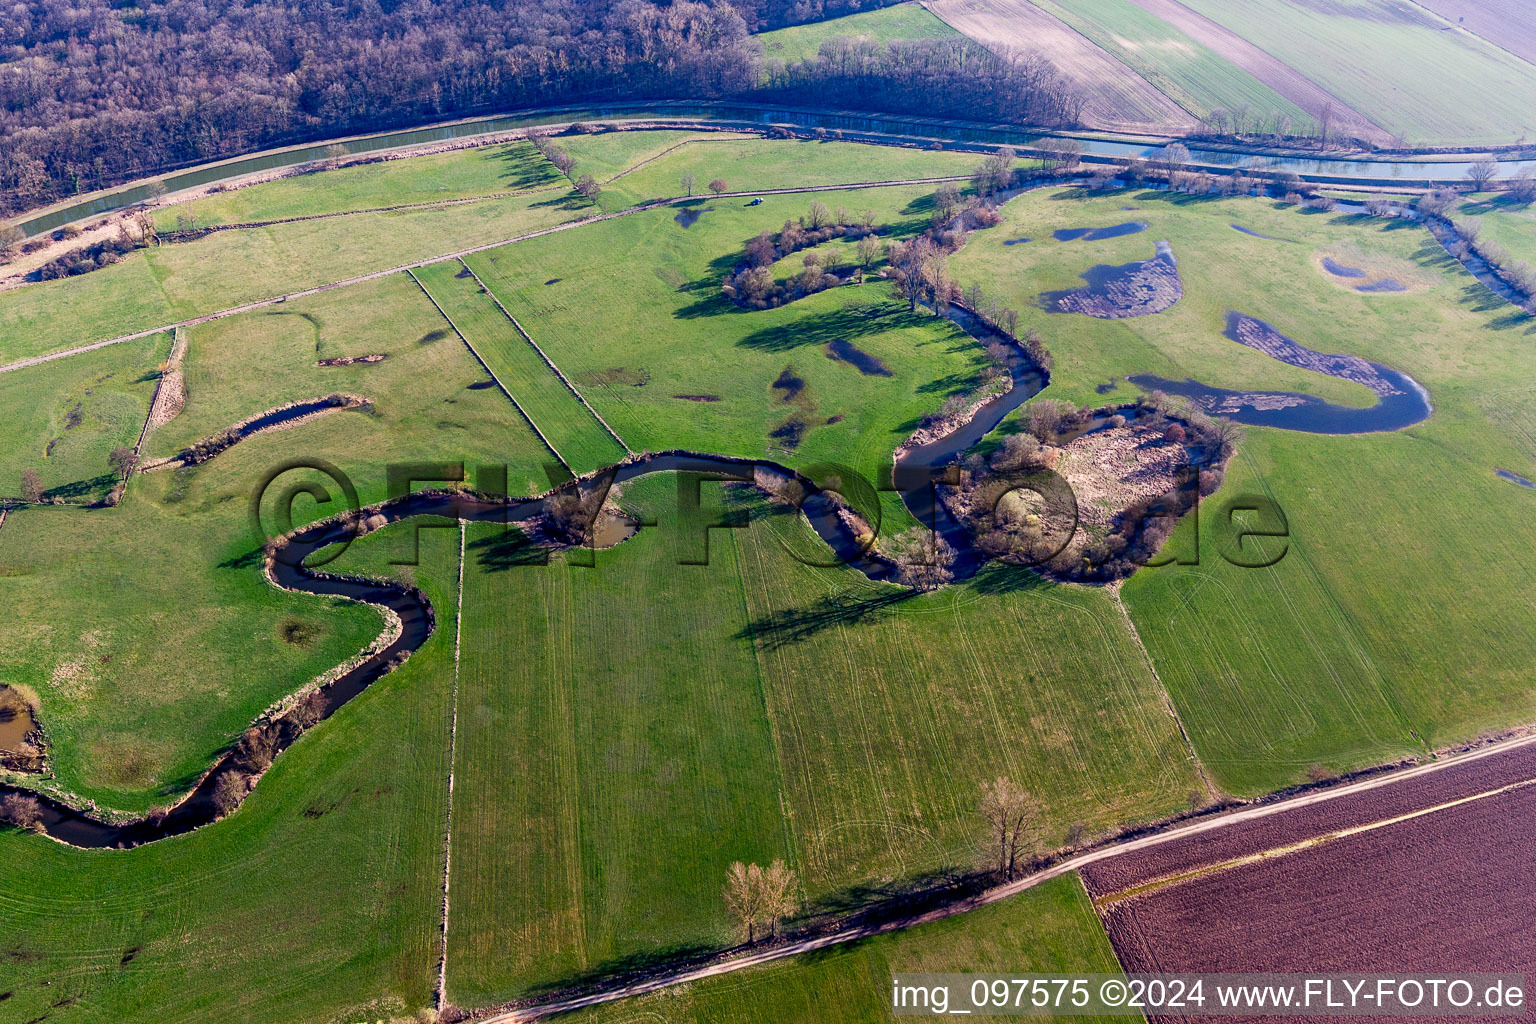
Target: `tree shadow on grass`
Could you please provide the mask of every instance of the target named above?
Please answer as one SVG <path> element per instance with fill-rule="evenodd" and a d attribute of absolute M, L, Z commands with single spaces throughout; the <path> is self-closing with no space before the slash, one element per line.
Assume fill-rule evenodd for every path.
<path fill-rule="evenodd" d="M 967 585 L 977 593 L 990 596 L 997 596 L 1054 590 L 1059 585 L 1042 576 L 1029 567 L 994 561 L 983 566 Z"/>
<path fill-rule="evenodd" d="M 250 550 L 240 555 L 229 558 L 218 563 L 218 568 L 233 569 L 246 569 L 261 565 L 263 558 L 263 549 L 258 547 Z"/>
<path fill-rule="evenodd" d="M 919 914 L 983 892 L 992 879 L 990 874 L 952 867 L 942 867 L 885 883 L 858 882 L 818 897 L 809 903 L 795 920 L 795 924 L 807 924 L 820 919 L 835 919 L 845 926 L 874 926 Z"/>
<path fill-rule="evenodd" d="M 560 978 L 534 984 L 528 991 L 528 996 L 537 996 L 603 987 L 665 971 L 669 972 L 711 959 L 729 950 L 699 943 L 683 943 L 666 947 L 637 951 L 605 961 L 585 970 Z"/>
<path fill-rule="evenodd" d="M 809 639 L 830 628 L 873 623 L 888 617 L 904 602 L 915 596 L 916 592 L 909 590 L 882 589 L 875 591 L 846 592 L 827 595 L 808 605 L 796 608 L 778 610 L 754 620 L 736 634 L 735 638 L 760 642 L 767 650 L 777 650 Z"/>
<path fill-rule="evenodd" d="M 517 567 L 546 565 L 549 561 L 549 550 L 536 543 L 520 530 L 510 528 L 504 532 L 469 542 L 467 546 L 475 553 L 477 564 L 492 572 L 501 572 Z"/>
<path fill-rule="evenodd" d="M 92 478 L 59 485 L 43 492 L 43 499 L 68 499 L 92 496 L 110 488 L 116 481 L 116 477 L 111 472 Z"/>
<path fill-rule="evenodd" d="M 740 346 L 768 352 L 784 352 L 810 345 L 820 346 L 840 339 L 851 340 L 928 322 L 928 317 L 902 310 L 869 305 L 858 305 L 806 315 L 788 323 L 763 328 L 748 335 L 736 343 Z"/>

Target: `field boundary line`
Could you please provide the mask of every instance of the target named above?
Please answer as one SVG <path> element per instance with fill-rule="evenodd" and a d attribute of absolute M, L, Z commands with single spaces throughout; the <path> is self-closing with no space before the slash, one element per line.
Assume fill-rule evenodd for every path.
<path fill-rule="evenodd" d="M 461 330 L 415 274 L 411 268 L 406 268 L 406 272 L 428 298 L 472 354 L 476 360 L 528 423 L 548 449 L 570 470 L 569 464 L 545 435 L 525 409 L 521 406 L 496 374 L 488 365 Z"/>
<path fill-rule="evenodd" d="M 1193 764 L 1209 798 L 1216 800 L 1219 796 L 1196 750 L 1168 689 L 1161 678 L 1149 651 L 1145 646 L 1121 596 L 1122 581 L 1116 581 L 1109 588 L 1129 632 L 1144 661 L 1158 686 L 1168 713 L 1177 726 Z"/>
<path fill-rule="evenodd" d="M 451 848 L 455 771 L 457 714 L 462 626 L 463 587 L 467 528 L 467 520 L 459 519 L 460 535 L 453 671 L 448 782 L 444 847 L 445 853 L 442 892 L 442 906 L 438 976 L 435 995 L 436 1010 L 440 1015 L 446 1006 L 446 973 L 448 952 L 451 870 Z"/>
<path fill-rule="evenodd" d="M 1066 859 L 1014 881 L 927 912 L 874 925 L 856 927 L 752 954 L 641 981 L 616 989 L 507 1010 L 479 1019 L 479 1024 L 515 1024 L 648 993 L 883 934 L 898 931 L 965 913 L 1013 897 L 1045 882 L 1101 861 L 1228 827 L 1392 785 L 1536 744 L 1536 732 L 1396 771 L 1388 771 L 1362 780 L 1266 803 L 1252 803 L 1234 811 L 1153 834 L 1117 842 Z"/>
<path fill-rule="evenodd" d="M 748 141 L 752 138 L 763 139 L 767 138 L 764 131 L 750 132 L 746 131 L 736 132 L 730 129 L 718 130 L 714 134 L 739 134 L 746 138 L 714 138 L 706 137 L 685 139 L 641 161 L 622 170 L 610 177 L 599 182 L 600 185 L 608 185 L 628 175 L 689 145 L 705 143 L 725 143 L 739 141 Z"/>
<path fill-rule="evenodd" d="M 178 328 L 191 327 L 337 289 L 382 279 L 403 271 L 407 272 L 450 260 L 617 218 L 703 199 L 685 196 L 653 200 L 617 211 L 580 218 L 507 238 L 465 248 L 349 278 L 243 304 L 142 330 L 134 333 L 0 365 L 0 373 L 10 372 L 108 346 L 127 342 Z M 971 180 L 969 175 L 950 176 L 793 187 L 721 193 L 712 197 L 719 199 L 873 189 Z"/>
<path fill-rule="evenodd" d="M 610 177 L 599 182 L 600 185 L 608 185 L 686 146 L 692 142 L 701 140 L 685 139 L 633 165 L 623 169 Z"/>
<path fill-rule="evenodd" d="M 494 294 L 464 259 L 460 258 L 459 262 L 526 341 L 588 411 L 603 427 L 623 449 L 629 455 L 635 454 L 623 440 L 590 404 L 558 366 L 552 361 L 516 318 Z"/>

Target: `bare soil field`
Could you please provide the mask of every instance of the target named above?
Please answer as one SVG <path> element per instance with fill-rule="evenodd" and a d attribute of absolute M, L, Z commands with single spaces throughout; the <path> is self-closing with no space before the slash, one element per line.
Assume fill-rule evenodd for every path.
<path fill-rule="evenodd" d="M 1528 61 L 1536 63 L 1536 7 L 1532 7 L 1527 0 L 1416 0 L 1417 4 L 1491 43 Z"/>
<path fill-rule="evenodd" d="M 1128 972 L 1232 972 L 1401 973 L 1458 970 L 1484 972 L 1523 971 L 1536 961 L 1536 932 L 1528 924 L 1536 910 L 1536 886 L 1531 885 L 1529 849 L 1536 838 L 1536 787 L 1528 786 L 1297 851 L 1200 876 L 1100 908 L 1120 962 Z"/>
<path fill-rule="evenodd" d="M 1407 814 L 1524 781 L 1536 779 L 1536 744 L 1529 744 L 1404 782 L 1317 803 L 1311 806 L 1149 848 L 1142 852 L 1112 858 L 1089 866 L 1081 874 L 1090 893 L 1096 900 L 1156 880 L 1299 842 L 1306 839 Z M 1380 831 L 1388 833 L 1431 828 L 1428 824 L 1446 811 Z M 1350 873 L 1356 883 L 1370 875 L 1352 869 Z M 1499 803 L 1498 797 L 1477 804 Z"/>
<path fill-rule="evenodd" d="M 1176 0 L 1131 0 L 1143 9 L 1175 27 L 1249 74 L 1281 96 L 1316 117 L 1327 105 L 1332 105 L 1334 122 L 1340 132 L 1375 143 L 1390 144 L 1391 135 L 1364 115 L 1277 58 L 1223 26 L 1184 6 Z M 1439 0 L 1470 7 L 1472 0 Z"/>
<path fill-rule="evenodd" d="M 1082 120 L 1091 128 L 1175 134 L 1191 131 L 1198 126 L 1194 118 L 1117 59 L 1073 29 L 1026 0 L 926 0 L 924 7 L 955 29 L 992 49 L 1039 50 L 1052 59 L 1063 73 L 1078 83 L 1086 100 Z"/>

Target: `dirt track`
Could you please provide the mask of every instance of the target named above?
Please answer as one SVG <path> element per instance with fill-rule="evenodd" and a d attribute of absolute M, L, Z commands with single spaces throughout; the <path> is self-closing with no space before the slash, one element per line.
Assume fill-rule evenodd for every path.
<path fill-rule="evenodd" d="M 1103 130 L 1179 134 L 1198 130 L 1195 118 L 1098 45 L 1027 0 L 924 0 L 923 7 L 958 31 L 992 49 L 1041 50 L 1067 76 L 1076 82 L 1086 99 L 1082 119 L 1087 126 Z"/>

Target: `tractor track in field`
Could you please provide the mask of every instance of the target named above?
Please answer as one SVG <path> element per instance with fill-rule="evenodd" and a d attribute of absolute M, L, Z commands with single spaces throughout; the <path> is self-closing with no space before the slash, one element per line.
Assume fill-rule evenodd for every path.
<path fill-rule="evenodd" d="M 660 199 L 608 213 L 597 214 L 499 240 L 464 248 L 333 282 L 246 303 L 213 312 L 64 350 L 24 359 L 0 366 L 0 373 L 23 369 L 75 355 L 173 330 L 188 328 L 284 303 L 288 301 L 381 279 L 392 275 L 534 239 L 602 222 L 666 207 L 700 201 L 700 197 L 683 196 Z M 968 174 L 750 190 L 713 194 L 712 199 L 750 198 L 758 196 L 800 194 L 936 184 L 969 180 Z"/>

